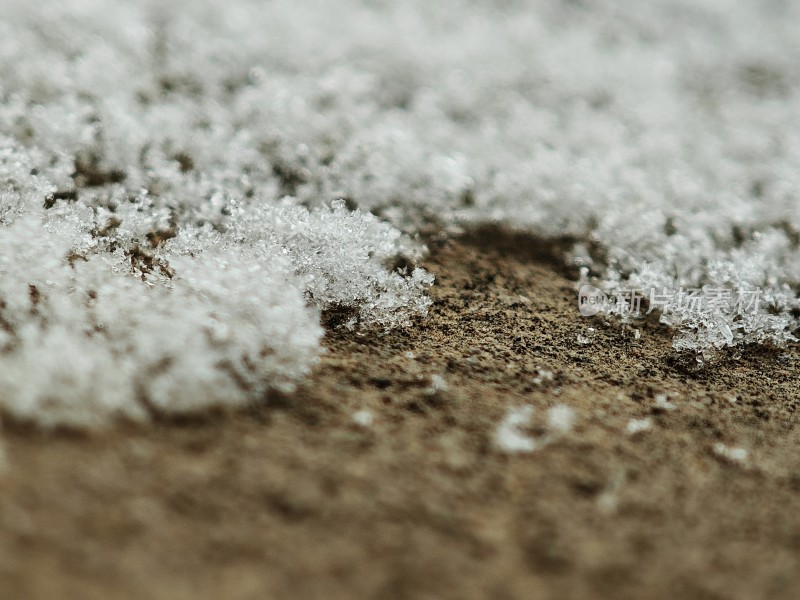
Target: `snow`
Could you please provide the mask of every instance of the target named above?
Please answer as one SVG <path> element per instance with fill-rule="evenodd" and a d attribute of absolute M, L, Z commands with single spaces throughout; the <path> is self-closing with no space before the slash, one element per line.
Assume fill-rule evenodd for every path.
<path fill-rule="evenodd" d="M 567 405 L 560 404 L 548 408 L 546 415 L 546 433 L 535 438 L 524 430 L 532 424 L 534 412 L 534 406 L 528 405 L 508 408 L 503 420 L 499 423 L 495 433 L 495 445 L 502 451 L 508 453 L 528 453 L 547 446 L 572 431 L 575 419 L 575 410 Z"/>
<path fill-rule="evenodd" d="M 746 449 L 738 447 L 731 447 L 721 443 L 716 443 L 713 447 L 714 454 L 723 459 L 741 465 L 746 463 L 749 455 L 748 451 Z"/>
<path fill-rule="evenodd" d="M 800 190 L 800 82 L 800 4 L 746 0 L 553 3 L 430 2 L 213 1 L 7 0 L 0 5 L 0 404 L 8 413 L 46 425 L 96 425 L 121 415 L 132 419 L 258 401 L 271 389 L 289 389 L 309 373 L 320 353 L 320 311 L 342 311 L 345 326 L 384 329 L 410 325 L 428 310 L 433 275 L 414 266 L 426 252 L 416 234 L 431 223 L 453 232 L 476 224 L 499 223 L 545 238 L 574 238 L 571 260 L 583 269 L 585 281 L 611 294 L 622 288 L 720 288 L 763 292 L 758 311 L 665 309 L 660 319 L 676 329 L 675 349 L 702 353 L 726 346 L 792 340 L 800 272 L 798 194 Z"/>
<path fill-rule="evenodd" d="M 652 418 L 648 417 L 638 419 L 630 419 L 628 422 L 626 428 L 629 435 L 634 435 L 651 430 L 653 426 Z"/>
<path fill-rule="evenodd" d="M 359 426 L 367 428 L 371 426 L 374 422 L 374 415 L 371 411 L 364 409 L 355 412 L 352 416 L 353 421 Z"/>
<path fill-rule="evenodd" d="M 506 414 L 496 431 L 495 436 L 495 443 L 500 450 L 509 453 L 529 453 L 536 449 L 536 441 L 530 436 L 525 433 L 523 429 L 530 424 L 533 414 L 533 407 L 529 405 L 518 407 L 512 407 L 508 409 Z"/>
<path fill-rule="evenodd" d="M 660 393 L 655 396 L 653 404 L 654 409 L 665 412 L 677 410 L 678 406 L 674 403 L 670 402 L 669 395 L 665 393 Z"/>
<path fill-rule="evenodd" d="M 430 385 L 426 391 L 429 395 L 434 395 L 447 390 L 448 389 L 448 385 L 444 377 L 438 374 L 433 374 L 435 375 L 431 375 L 430 381 Z"/>
<path fill-rule="evenodd" d="M 547 416 L 547 421 L 549 429 L 556 433 L 564 434 L 571 431 L 575 420 L 575 414 L 573 409 L 566 405 L 557 405 L 548 409 Z"/>

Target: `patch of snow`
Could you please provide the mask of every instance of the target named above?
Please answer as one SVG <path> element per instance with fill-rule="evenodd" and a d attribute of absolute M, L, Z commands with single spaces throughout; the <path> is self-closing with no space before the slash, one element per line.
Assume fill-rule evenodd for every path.
<path fill-rule="evenodd" d="M 496 431 L 495 438 L 496 445 L 502 450 L 509 453 L 528 453 L 536 450 L 536 443 L 534 439 L 522 431 L 523 428 L 529 425 L 533 415 L 534 410 L 532 406 L 527 405 L 520 407 L 515 407 L 509 408 L 503 420 L 500 424 Z"/>
<path fill-rule="evenodd" d="M 547 421 L 549 429 L 557 433 L 564 434 L 572 430 L 575 418 L 575 412 L 571 407 L 561 404 L 549 408 L 547 414 Z"/>
<path fill-rule="evenodd" d="M 448 385 L 445 379 L 441 375 L 435 374 L 430 377 L 430 381 L 431 380 L 429 388 L 427 390 L 429 394 L 435 394 L 444 391 L 448 390 Z"/>
<path fill-rule="evenodd" d="M 641 419 L 632 419 L 628 421 L 626 429 L 629 435 L 634 435 L 643 432 L 651 430 L 654 423 L 650 417 L 646 417 Z"/>
<path fill-rule="evenodd" d="M 677 410 L 678 406 L 669 401 L 669 395 L 662 393 L 655 395 L 654 401 L 654 405 L 655 409 L 662 411 L 672 411 Z"/>
<path fill-rule="evenodd" d="M 749 454 L 746 449 L 738 447 L 731 447 L 721 443 L 716 443 L 713 447 L 714 453 L 719 457 L 734 463 L 743 464 L 747 461 Z"/>
<path fill-rule="evenodd" d="M 356 411 L 352 416 L 353 421 L 357 424 L 363 427 L 369 427 L 373 424 L 374 420 L 374 416 L 372 412 L 363 408 L 362 410 Z"/>

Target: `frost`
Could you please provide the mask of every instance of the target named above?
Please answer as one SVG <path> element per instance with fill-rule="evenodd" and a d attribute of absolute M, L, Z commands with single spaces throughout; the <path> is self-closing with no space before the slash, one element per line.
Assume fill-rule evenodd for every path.
<path fill-rule="evenodd" d="M 700 361 L 717 349 L 748 343 L 790 343 L 798 322 L 800 274 L 798 195 L 800 188 L 800 89 L 794 67 L 800 59 L 800 4 L 751 0 L 551 3 L 402 2 L 319 2 L 67 0 L 53 4 L 6 0 L 0 7 L 0 405 L 11 413 L 45 423 L 99 423 L 118 413 L 137 420 L 158 411 L 181 411 L 256 401 L 271 389 L 288 389 L 308 372 L 319 353 L 320 314 L 333 326 L 388 329 L 408 325 L 427 312 L 433 276 L 417 266 L 426 252 L 417 235 L 434 227 L 450 232 L 496 222 L 543 238 L 576 240 L 570 259 L 586 279 L 609 293 L 624 287 L 763 289 L 760 309 L 727 315 L 715 311 L 666 310 L 659 317 L 676 330 L 675 349 L 697 352 Z"/>
<path fill-rule="evenodd" d="M 292 390 L 293 382 L 307 373 L 316 360 L 321 329 L 316 316 L 306 308 L 301 289 L 287 277 L 288 265 L 284 259 L 255 263 L 245 254 L 228 250 L 209 256 L 169 256 L 174 273 L 167 283 L 144 281 L 130 273 L 130 264 L 124 258 L 90 253 L 70 264 L 69 237 L 52 232 L 47 245 L 34 235 L 43 230 L 41 221 L 24 218 L 0 232 L 0 256 L 15 258 L 1 263 L 0 294 L 5 300 L 1 320 L 10 337 L 0 358 L 0 397 L 7 411 L 18 418 L 36 420 L 44 425 L 97 425 L 116 415 L 140 420 L 154 412 L 186 412 L 217 404 L 241 405 L 263 396 L 269 388 Z"/>

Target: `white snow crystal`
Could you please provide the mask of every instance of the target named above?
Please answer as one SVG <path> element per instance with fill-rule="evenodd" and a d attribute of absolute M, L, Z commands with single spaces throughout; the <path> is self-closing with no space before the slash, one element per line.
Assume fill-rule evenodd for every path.
<path fill-rule="evenodd" d="M 743 464 L 747 461 L 749 454 L 746 449 L 737 447 L 731 447 L 721 443 L 716 443 L 713 447 L 714 453 L 719 457 L 734 463 Z"/>
<path fill-rule="evenodd" d="M 520 407 L 515 407 L 509 408 L 503 420 L 498 427 L 495 434 L 495 444 L 502 450 L 509 453 L 526 453 L 531 452 L 537 447 L 534 439 L 521 430 L 530 423 L 533 413 L 533 407 L 529 405 Z"/>
<path fill-rule="evenodd" d="M 633 419 L 629 420 L 626 427 L 627 431 L 630 435 L 635 435 L 642 432 L 648 431 L 652 429 L 653 423 L 652 419 L 650 417 L 646 417 L 641 419 Z"/>
<path fill-rule="evenodd" d="M 566 405 L 556 405 L 548 409 L 547 416 L 548 427 L 553 431 L 560 433 L 567 433 L 572 429 L 575 417 L 574 409 Z"/>
<path fill-rule="evenodd" d="M 590 327 L 583 332 L 577 334 L 576 340 L 579 345 L 592 345 L 594 338 L 596 332 L 594 328 Z"/>
<path fill-rule="evenodd" d="M 356 411 L 352 416 L 353 421 L 357 424 L 363 427 L 369 427 L 373 424 L 374 420 L 374 414 L 370 411 L 365 409 L 361 409 L 363 410 Z"/>
<path fill-rule="evenodd" d="M 654 401 L 654 407 L 659 410 L 666 411 L 672 411 L 677 410 L 678 406 L 669 401 L 669 396 L 664 393 L 660 393 L 655 396 Z"/>
<path fill-rule="evenodd" d="M 435 374 L 430 377 L 431 381 L 430 385 L 427 389 L 428 394 L 434 394 L 448 390 L 448 385 L 445 379 L 441 375 Z"/>

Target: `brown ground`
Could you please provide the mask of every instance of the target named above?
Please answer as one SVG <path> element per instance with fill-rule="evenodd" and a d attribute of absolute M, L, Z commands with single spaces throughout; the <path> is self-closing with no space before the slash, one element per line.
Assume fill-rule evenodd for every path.
<path fill-rule="evenodd" d="M 800 428 L 798 424 L 798 350 L 748 350 L 700 370 L 670 349 L 670 335 L 655 322 L 643 323 L 638 341 L 628 327 L 578 316 L 573 283 L 532 241 L 485 232 L 465 241 L 434 244 L 428 266 L 438 277 L 431 316 L 418 327 L 381 336 L 332 331 L 325 342 L 329 350 L 309 384 L 292 397 L 277 398 L 248 411 L 191 422 L 117 427 L 99 434 L 38 433 L 18 425 L 5 427 L 6 467 L 0 478 L 0 598 L 112 599 L 361 598 L 799 598 L 800 592 Z M 530 454 L 506 455 L 494 446 L 494 433 L 508 406 L 534 405 L 533 436 L 543 434 L 547 406 L 566 403 L 577 411 L 574 430 Z M 744 465 L 717 455 L 713 449 L 718 442 L 750 451 Z M 629 418 L 653 417 L 653 430 L 632 436 L 625 431 Z M 352 414 L 365 408 L 376 418 L 370 428 L 354 424 Z M 592 345 L 578 345 L 575 337 L 591 326 L 597 330 Z M 675 410 L 658 409 L 653 397 L 668 392 Z M 444 377 L 448 390 L 432 392 L 430 375 Z M 555 380 L 534 384 L 538 368 L 553 371 Z"/>

